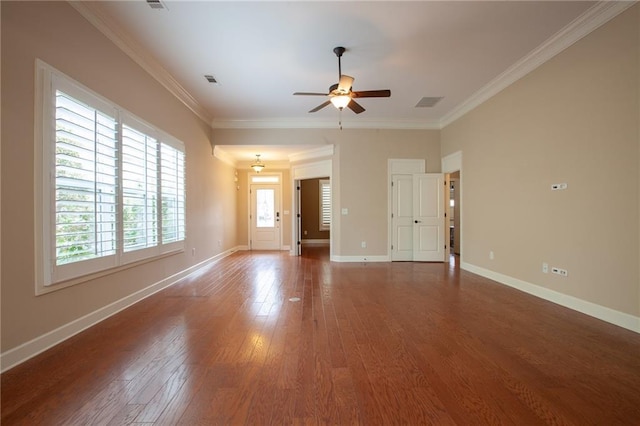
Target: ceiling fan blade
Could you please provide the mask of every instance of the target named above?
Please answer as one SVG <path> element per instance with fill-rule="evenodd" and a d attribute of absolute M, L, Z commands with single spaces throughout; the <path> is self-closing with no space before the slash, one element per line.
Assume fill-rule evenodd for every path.
<path fill-rule="evenodd" d="M 337 90 L 341 92 L 342 93 L 349 93 L 350 89 L 351 89 L 354 78 L 347 75 L 341 75 Z"/>
<path fill-rule="evenodd" d="M 325 93 L 307 92 L 296 92 L 292 94 L 294 95 L 298 95 L 311 96 L 327 96 L 327 94 Z"/>
<path fill-rule="evenodd" d="M 362 91 L 352 92 L 352 97 L 355 98 L 381 97 L 390 97 L 391 93 L 390 90 L 386 89 L 387 90 L 378 90 Z"/>
<path fill-rule="evenodd" d="M 357 114 L 359 114 L 365 111 L 365 109 L 359 104 L 354 100 L 352 98 L 351 100 L 347 106 L 354 112 Z"/>
<path fill-rule="evenodd" d="M 325 107 L 331 103 L 328 99 L 327 101 L 326 101 L 313 109 L 309 111 L 309 113 L 313 113 L 316 112 Z"/>

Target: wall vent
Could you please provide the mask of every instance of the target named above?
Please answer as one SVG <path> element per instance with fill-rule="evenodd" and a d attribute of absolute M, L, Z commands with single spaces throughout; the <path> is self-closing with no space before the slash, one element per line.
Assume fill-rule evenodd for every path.
<path fill-rule="evenodd" d="M 147 4 L 153 9 L 159 10 L 163 10 L 167 9 L 166 5 L 160 0 L 146 0 Z"/>
<path fill-rule="evenodd" d="M 218 84 L 217 80 L 211 75 L 204 75 L 205 78 L 209 83 Z"/>
<path fill-rule="evenodd" d="M 442 101 L 443 97 L 423 97 L 414 107 L 419 108 L 434 107 L 441 99 Z"/>

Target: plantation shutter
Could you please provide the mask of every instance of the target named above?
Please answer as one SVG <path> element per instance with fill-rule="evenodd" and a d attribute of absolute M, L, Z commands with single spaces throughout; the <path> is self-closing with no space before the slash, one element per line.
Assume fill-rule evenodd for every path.
<path fill-rule="evenodd" d="M 36 60 L 36 138 L 42 142 L 35 155 L 35 191 L 36 295 L 83 282 L 93 274 L 165 254 L 184 251 L 186 228 L 185 151 L 183 143 L 131 114 L 41 61 Z"/>
<path fill-rule="evenodd" d="M 331 189 L 330 180 L 323 179 L 319 181 L 320 183 L 320 230 L 329 230 L 331 222 Z"/>
<path fill-rule="evenodd" d="M 168 243 L 184 240 L 185 236 L 185 199 L 184 158 L 184 152 L 162 142 L 161 147 L 161 188 L 162 210 L 161 214 L 162 222 L 162 243 Z"/>
<path fill-rule="evenodd" d="M 157 155 L 158 143 L 156 139 L 125 124 L 122 131 L 122 195 L 123 251 L 127 252 L 157 246 L 158 242 L 158 212 L 157 208 L 158 186 L 158 164 Z"/>
<path fill-rule="evenodd" d="M 55 91 L 55 265 L 62 265 L 116 254 L 116 224 L 117 128 L 116 119 L 73 98 L 60 90 Z"/>

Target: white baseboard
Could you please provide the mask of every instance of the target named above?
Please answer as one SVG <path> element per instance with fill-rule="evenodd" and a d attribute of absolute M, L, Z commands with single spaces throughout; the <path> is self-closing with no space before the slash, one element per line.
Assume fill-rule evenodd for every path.
<path fill-rule="evenodd" d="M 251 250 L 249 245 L 240 245 L 242 246 L 237 246 L 235 249 L 235 251 L 249 251 Z M 283 245 L 281 249 L 279 250 L 284 251 L 290 251 L 291 249 L 290 245 Z"/>
<path fill-rule="evenodd" d="M 634 316 L 568 295 L 530 283 L 474 265 L 465 262 L 461 262 L 461 268 L 468 271 L 535 296 L 599 319 L 635 332 L 640 334 L 640 317 Z"/>
<path fill-rule="evenodd" d="M 64 325 L 0 354 L 0 371 L 4 372 L 60 343 L 69 338 L 106 319 L 142 300 L 174 284 L 199 269 L 217 261 L 240 249 L 236 247 L 223 252 L 149 286 Z"/>
<path fill-rule="evenodd" d="M 375 256 L 342 256 L 332 255 L 329 261 L 349 263 L 368 262 L 366 263 L 373 262 L 389 262 L 389 257 L 385 255 L 379 256 L 381 255 Z"/>
<path fill-rule="evenodd" d="M 328 239 L 302 239 L 301 241 L 301 245 L 328 245 L 330 244 L 330 240 Z"/>

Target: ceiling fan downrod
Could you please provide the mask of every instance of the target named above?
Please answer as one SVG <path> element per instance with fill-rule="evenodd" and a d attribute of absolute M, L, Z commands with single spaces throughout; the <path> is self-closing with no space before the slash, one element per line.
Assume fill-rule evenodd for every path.
<path fill-rule="evenodd" d="M 338 58 L 338 65 L 339 69 L 338 82 L 342 76 L 341 69 L 341 57 L 346 50 L 344 47 L 339 46 L 334 48 L 333 51 L 336 55 Z"/>

